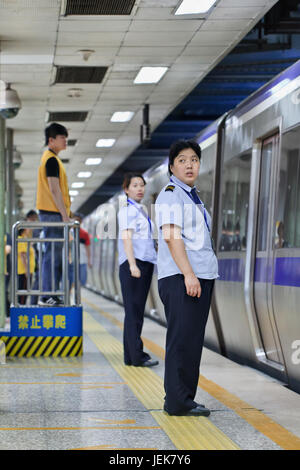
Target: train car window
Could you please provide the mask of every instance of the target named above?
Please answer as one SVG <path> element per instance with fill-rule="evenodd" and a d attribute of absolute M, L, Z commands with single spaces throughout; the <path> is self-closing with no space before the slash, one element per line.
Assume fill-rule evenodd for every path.
<path fill-rule="evenodd" d="M 213 173 L 214 172 L 210 171 L 209 172 L 201 173 L 200 174 L 197 180 L 196 185 L 199 189 L 200 193 L 200 197 L 205 206 L 211 214 L 212 212 L 212 200 L 213 178 Z"/>
<path fill-rule="evenodd" d="M 271 181 L 272 161 L 273 150 L 274 142 L 270 141 L 271 142 L 263 143 L 262 147 L 261 162 L 261 166 L 259 188 L 258 218 L 257 237 L 257 251 L 266 251 L 267 247 L 268 233 L 269 205 Z"/>
<path fill-rule="evenodd" d="M 246 249 L 247 227 L 251 166 L 251 150 L 225 162 L 222 176 L 222 222 L 221 231 L 218 244 L 219 251 L 241 251 Z"/>
<path fill-rule="evenodd" d="M 300 248 L 300 155 L 300 127 L 290 131 L 283 135 L 280 161 L 279 182 L 277 192 L 277 204 L 275 218 L 275 235 L 274 240 L 275 248 Z"/>
<path fill-rule="evenodd" d="M 203 150 L 202 149 L 202 154 L 199 175 L 195 184 L 200 192 L 200 197 L 210 214 L 212 214 L 212 200 L 213 182 L 215 159 L 216 145 L 214 144 Z"/>

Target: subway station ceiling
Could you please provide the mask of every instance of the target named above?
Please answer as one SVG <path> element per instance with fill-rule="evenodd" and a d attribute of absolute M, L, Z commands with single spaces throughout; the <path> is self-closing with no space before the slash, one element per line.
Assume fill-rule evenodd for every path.
<path fill-rule="evenodd" d="M 293 44 L 284 43 L 280 57 L 272 53 L 279 50 L 265 47 L 266 38 L 277 34 L 280 25 L 282 36 L 294 37 L 292 33 L 285 33 L 286 28 L 298 28 L 297 9 L 294 2 L 278 2 L 291 6 L 284 22 L 284 14 L 273 15 L 268 24 L 269 30 L 264 27 L 257 31 L 253 29 L 277 2 L 272 0 L 218 0 L 206 14 L 178 16 L 174 14 L 180 2 L 176 0 L 122 0 L 106 2 L 95 0 L 1 0 L 0 5 L 0 79 L 16 89 L 22 102 L 22 108 L 17 117 L 6 121 L 6 125 L 14 130 L 14 143 L 24 161 L 14 175 L 22 189 L 23 212 L 35 207 L 36 177 L 44 142 L 43 132 L 47 124 L 55 120 L 66 126 L 69 132 L 69 148 L 60 154 L 66 165 L 70 187 L 75 183 L 84 183 L 82 188 L 74 188 L 72 209 L 89 212 L 119 189 L 123 173 L 130 168 L 144 171 L 165 156 L 170 142 L 179 137 L 192 137 L 226 110 L 230 109 L 255 89 L 295 59 Z M 166 72 L 157 84 L 135 84 L 134 80 L 142 66 L 166 67 Z M 150 106 L 151 140 L 147 147 L 140 146 L 140 128 L 143 118 L 143 108 L 146 103 Z M 111 122 L 112 115 L 119 111 L 131 111 L 132 117 L 128 122 Z M 112 147 L 95 147 L 99 139 L 113 139 Z M 271 54 L 261 58 L 266 64 L 265 70 L 257 65 L 256 53 Z M 89 166 L 85 163 L 88 158 L 101 158 L 101 164 Z M 243 57 L 245 53 L 252 54 L 248 70 Z M 92 174 L 87 178 L 79 178 L 78 173 L 88 171 Z M 263 46 L 260 51 L 252 50 L 257 44 Z M 248 48 L 246 53 L 236 47 Z M 241 41 L 249 37 L 249 44 Z M 259 34 L 259 39 L 250 35 Z"/>

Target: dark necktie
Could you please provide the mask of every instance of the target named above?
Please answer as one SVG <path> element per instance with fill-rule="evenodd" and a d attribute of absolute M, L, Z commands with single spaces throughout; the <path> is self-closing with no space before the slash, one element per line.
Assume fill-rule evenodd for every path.
<path fill-rule="evenodd" d="M 197 193 L 196 188 L 193 188 L 190 192 L 191 195 L 193 200 L 196 204 L 201 204 L 201 202 Z"/>

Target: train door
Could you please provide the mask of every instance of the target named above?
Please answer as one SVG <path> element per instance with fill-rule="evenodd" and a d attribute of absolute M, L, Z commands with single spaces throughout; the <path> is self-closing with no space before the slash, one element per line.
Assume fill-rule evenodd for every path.
<path fill-rule="evenodd" d="M 256 240 L 254 258 L 253 283 L 254 305 L 263 348 L 268 361 L 272 361 L 274 365 L 278 364 L 283 366 L 284 362 L 273 309 L 272 294 L 272 289 L 274 270 L 274 251 L 273 234 L 275 203 L 275 197 L 277 177 L 277 170 L 279 150 L 279 134 L 275 134 L 262 142 L 258 188 L 258 203 Z"/>

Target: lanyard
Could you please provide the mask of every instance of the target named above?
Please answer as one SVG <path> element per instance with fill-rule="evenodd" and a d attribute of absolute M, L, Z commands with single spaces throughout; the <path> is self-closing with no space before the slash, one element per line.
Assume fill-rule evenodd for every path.
<path fill-rule="evenodd" d="M 179 185 L 178 185 L 181 189 L 185 191 L 190 198 L 196 205 L 196 206 L 201 205 L 203 206 L 203 214 L 207 229 L 210 234 L 210 229 L 208 223 L 207 217 L 206 210 L 203 203 L 202 202 L 198 195 L 196 195 L 199 202 L 196 202 L 193 197 L 191 193 L 192 192 L 190 192 L 183 188 Z M 171 181 L 175 184 L 177 183 L 171 178 L 170 177 L 170 181 Z"/>
<path fill-rule="evenodd" d="M 130 204 L 135 207 L 137 211 L 141 213 L 145 218 L 147 218 L 149 224 L 150 232 L 151 234 L 152 232 L 152 227 L 151 220 L 147 214 L 145 213 L 143 209 L 138 207 L 137 207 L 128 197 L 127 202 Z"/>

